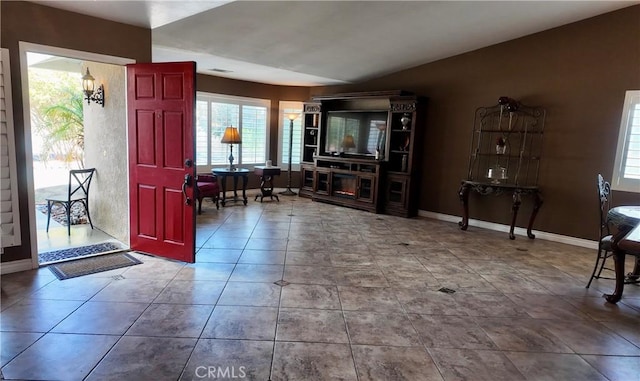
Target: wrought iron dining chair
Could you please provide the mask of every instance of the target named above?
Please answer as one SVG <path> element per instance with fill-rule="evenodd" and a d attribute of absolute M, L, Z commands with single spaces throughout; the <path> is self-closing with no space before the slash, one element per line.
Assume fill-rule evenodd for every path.
<path fill-rule="evenodd" d="M 613 255 L 611 244 L 613 237 L 606 219 L 611 203 L 611 190 L 610 183 L 604 180 L 603 175 L 599 174 L 597 176 L 597 187 L 599 202 L 599 233 L 598 250 L 595 265 L 586 288 L 589 288 L 592 281 L 599 278 L 608 279 L 616 279 L 612 277 L 602 277 L 601 274 L 604 268 L 605 269 L 613 271 L 614 270 L 605 266 L 606 259 Z"/>
<path fill-rule="evenodd" d="M 49 232 L 49 227 L 52 208 L 56 203 L 62 205 L 65 210 L 68 234 L 70 237 L 71 219 L 71 209 L 74 204 L 79 203 L 84 206 L 90 226 L 93 230 L 93 226 L 90 215 L 88 198 L 91 181 L 96 168 L 88 168 L 90 169 L 69 170 L 69 176 L 68 189 L 66 193 L 61 193 L 47 198 L 47 224 L 46 231 Z"/>

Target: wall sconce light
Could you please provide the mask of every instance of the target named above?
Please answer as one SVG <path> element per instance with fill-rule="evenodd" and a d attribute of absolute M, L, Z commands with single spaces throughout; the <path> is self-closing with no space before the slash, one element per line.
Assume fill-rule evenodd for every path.
<path fill-rule="evenodd" d="M 92 101 L 94 102 L 103 106 L 104 108 L 104 88 L 102 84 L 95 90 L 95 79 L 90 73 L 87 67 L 86 73 L 82 78 L 82 83 L 83 91 L 85 94 L 88 105 Z"/>

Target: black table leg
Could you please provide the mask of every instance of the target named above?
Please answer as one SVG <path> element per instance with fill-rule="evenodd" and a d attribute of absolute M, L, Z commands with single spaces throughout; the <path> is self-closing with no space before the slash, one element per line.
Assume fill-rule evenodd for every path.
<path fill-rule="evenodd" d="M 515 237 L 514 230 L 518 212 L 521 204 L 521 197 L 520 193 L 517 189 L 513 194 L 512 214 L 512 218 L 510 227 L 509 238 L 514 241 Z"/>
<path fill-rule="evenodd" d="M 258 197 L 260 197 L 260 202 L 262 203 L 265 196 L 265 180 L 266 176 L 262 176 L 260 177 L 261 183 L 260 187 L 261 193 L 255 196 L 255 200 L 253 201 L 257 201 Z"/>
<path fill-rule="evenodd" d="M 621 299 L 623 292 L 625 277 L 624 271 L 626 254 L 623 250 L 613 249 L 613 257 L 615 268 L 615 289 L 613 294 L 607 295 L 605 293 L 605 298 L 608 302 L 612 303 L 616 303 Z"/>
<path fill-rule="evenodd" d="M 259 196 L 262 203 L 264 197 L 270 197 L 271 201 L 275 198 L 279 203 L 279 196 L 273 193 L 274 186 L 273 185 L 273 175 L 263 175 L 260 177 L 261 181 L 260 190 L 260 194 L 255 196 L 255 200 L 257 200 Z"/>
<path fill-rule="evenodd" d="M 243 202 L 246 207 L 248 201 L 247 199 L 246 192 L 248 179 L 248 175 L 244 175 L 246 176 L 242 176 L 243 182 L 242 186 L 243 186 L 242 192 Z"/>
<path fill-rule="evenodd" d="M 468 202 L 470 186 L 466 184 L 462 184 L 459 190 L 459 196 L 462 203 L 463 208 L 463 212 L 462 221 L 459 222 L 460 230 L 467 230 L 468 226 L 468 221 L 469 213 Z"/>
<path fill-rule="evenodd" d="M 532 228 L 536 217 L 539 210 L 543 203 L 543 200 L 541 195 L 540 192 L 536 192 L 534 196 L 534 205 L 530 219 L 527 231 L 527 235 L 530 239 L 534 239 L 536 237 L 535 236 L 532 232 Z"/>
<path fill-rule="evenodd" d="M 237 196 L 238 198 L 237 191 L 238 177 L 236 176 L 234 176 L 233 179 L 233 185 L 234 201 L 237 201 Z"/>
<path fill-rule="evenodd" d="M 221 203 L 223 207 L 225 206 L 226 202 L 226 185 L 227 177 L 225 176 L 219 176 L 221 177 L 222 193 L 222 199 Z"/>
<path fill-rule="evenodd" d="M 273 200 L 274 196 L 279 203 L 279 198 L 277 194 L 274 194 L 273 189 L 274 189 L 273 180 L 273 176 L 268 176 L 267 179 L 268 187 L 267 192 L 268 196 L 270 196 L 271 200 Z"/>

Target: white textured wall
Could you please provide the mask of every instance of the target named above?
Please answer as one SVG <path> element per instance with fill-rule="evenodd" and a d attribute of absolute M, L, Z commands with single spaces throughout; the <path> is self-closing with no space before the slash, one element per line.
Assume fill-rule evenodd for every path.
<path fill-rule="evenodd" d="M 96 87 L 102 83 L 105 89 L 105 104 L 104 108 L 93 102 L 88 106 L 85 100 L 84 107 L 85 154 L 85 168 L 96 167 L 96 172 L 90 189 L 90 207 L 92 219 L 94 226 L 102 230 L 125 244 L 129 244 L 129 209 L 126 108 L 125 67 L 91 62 L 85 62 L 82 71 L 88 66 L 92 75 L 96 80 Z"/>

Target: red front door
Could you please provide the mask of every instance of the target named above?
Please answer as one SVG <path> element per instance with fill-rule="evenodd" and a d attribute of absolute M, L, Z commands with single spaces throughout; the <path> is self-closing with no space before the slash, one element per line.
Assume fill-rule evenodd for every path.
<path fill-rule="evenodd" d="M 133 250 L 188 262 L 195 262 L 195 209 L 193 180 L 195 174 L 194 151 L 195 62 L 190 62 L 176 63 L 138 64 L 127 65 L 127 86 L 130 210 L 130 242 Z"/>

